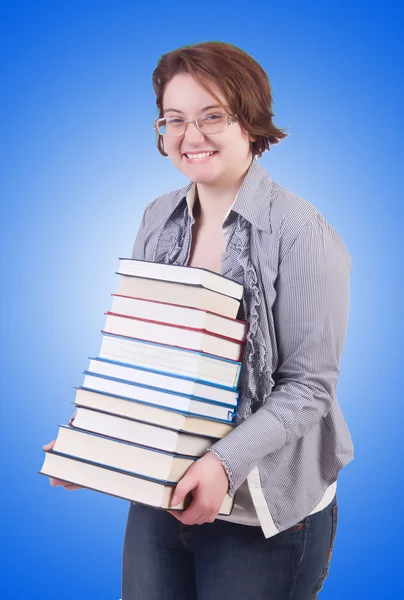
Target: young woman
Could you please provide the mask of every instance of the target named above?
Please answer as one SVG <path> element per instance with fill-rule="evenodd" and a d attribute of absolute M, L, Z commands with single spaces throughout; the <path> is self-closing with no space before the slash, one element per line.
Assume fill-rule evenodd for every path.
<path fill-rule="evenodd" d="M 287 135 L 273 124 L 271 87 L 266 73 L 254 59 L 240 49 L 224 43 L 212 42 L 181 48 L 163 56 L 152 76 L 159 116 L 155 123 L 159 152 L 191 180 L 188 186 L 157 198 L 146 208 L 133 250 L 133 258 L 207 268 L 243 284 L 244 296 L 239 317 L 249 322 L 241 379 L 241 398 L 235 430 L 215 443 L 188 471 L 176 487 L 171 506 L 175 506 L 191 490 L 193 501 L 185 511 L 165 511 L 131 503 L 126 530 L 123 557 L 123 600 L 315 600 L 327 575 L 337 527 L 336 483 L 339 471 L 353 459 L 353 445 L 335 393 L 348 318 L 351 259 L 340 237 L 313 205 L 274 182 L 256 159 Z M 217 516 L 226 492 L 236 496 L 231 516 Z"/>

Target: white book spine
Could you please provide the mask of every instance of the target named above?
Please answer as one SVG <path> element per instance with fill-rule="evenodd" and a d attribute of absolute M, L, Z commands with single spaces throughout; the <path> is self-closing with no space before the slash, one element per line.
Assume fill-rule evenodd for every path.
<path fill-rule="evenodd" d="M 232 341 L 186 329 L 177 328 L 160 324 L 143 322 L 139 320 L 111 315 L 107 315 L 105 326 L 106 332 L 155 342 L 203 352 L 236 361 L 240 356 L 240 344 Z"/>

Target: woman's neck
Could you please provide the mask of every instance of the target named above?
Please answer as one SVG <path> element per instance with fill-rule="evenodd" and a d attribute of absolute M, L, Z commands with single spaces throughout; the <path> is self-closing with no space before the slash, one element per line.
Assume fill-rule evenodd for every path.
<path fill-rule="evenodd" d="M 196 188 L 194 215 L 202 224 L 214 225 L 223 223 L 224 217 L 232 205 L 245 177 L 246 171 L 238 178 L 230 184 L 226 184 L 213 186 L 197 183 Z"/>

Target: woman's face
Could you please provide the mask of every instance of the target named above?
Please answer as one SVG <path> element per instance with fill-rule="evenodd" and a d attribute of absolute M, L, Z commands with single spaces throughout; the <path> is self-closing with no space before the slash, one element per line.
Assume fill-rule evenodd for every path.
<path fill-rule="evenodd" d="M 238 180 L 246 171 L 251 163 L 252 157 L 248 133 L 236 122 L 222 132 L 208 135 L 199 131 L 194 123 L 189 123 L 184 135 L 176 137 L 170 136 L 164 136 L 164 148 L 173 164 L 192 181 L 202 184 L 216 186 L 230 185 Z M 180 117 L 186 120 L 192 120 L 211 113 L 231 115 L 230 108 L 225 111 L 218 104 L 215 98 L 198 84 L 190 74 L 177 74 L 167 83 L 163 98 L 163 117 Z M 201 153 L 214 150 L 214 154 L 206 158 L 190 158 L 189 155 Z M 211 88 L 226 106 L 225 99 L 215 84 L 210 83 Z M 206 107 L 216 106 L 206 111 Z"/>

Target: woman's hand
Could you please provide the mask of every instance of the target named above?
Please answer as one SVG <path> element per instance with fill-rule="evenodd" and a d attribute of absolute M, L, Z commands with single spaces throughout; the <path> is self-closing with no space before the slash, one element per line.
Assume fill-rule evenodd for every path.
<path fill-rule="evenodd" d="M 74 490 L 81 489 L 81 486 L 80 486 L 63 481 L 55 478 L 49 477 L 50 482 L 51 486 L 55 487 L 58 486 L 62 486 L 66 489 L 70 491 Z M 54 445 L 56 440 L 54 440 L 47 444 L 48 445 L 43 446 L 43 450 L 47 451 L 53 448 Z"/>
<path fill-rule="evenodd" d="M 192 491 L 192 501 L 188 508 L 180 512 L 176 511 L 167 511 L 184 524 L 189 525 L 197 524 L 200 525 L 207 522 L 211 523 L 216 519 L 228 489 L 229 481 L 225 470 L 219 458 L 212 452 L 207 452 L 204 456 L 197 460 L 187 471 L 183 477 L 176 485 L 171 501 L 171 506 L 174 507 L 180 503 L 188 492 Z"/>

